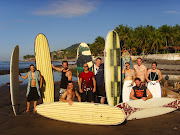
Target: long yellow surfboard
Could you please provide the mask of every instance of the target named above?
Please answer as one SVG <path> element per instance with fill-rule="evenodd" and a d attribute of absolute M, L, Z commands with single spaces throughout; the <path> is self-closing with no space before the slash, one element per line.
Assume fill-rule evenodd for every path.
<path fill-rule="evenodd" d="M 54 102 L 54 87 L 53 74 L 51 64 L 51 60 L 49 47 L 47 39 L 44 34 L 39 34 L 36 36 L 35 43 L 35 50 L 36 66 L 37 70 L 39 70 L 43 79 L 43 85 L 41 89 L 41 93 L 43 100 L 44 103 Z"/>
<path fill-rule="evenodd" d="M 118 104 L 120 99 L 121 89 L 121 52 L 119 38 L 118 33 L 115 31 L 110 31 L 107 35 L 105 45 L 105 57 L 104 63 L 105 71 L 105 85 L 107 100 L 109 105 L 114 106 Z"/>
<path fill-rule="evenodd" d="M 122 123 L 123 122 L 124 122 L 126 116 L 124 112 L 124 111 L 119 108 L 106 105 L 89 103 L 81 102 L 74 102 L 72 103 L 74 104 L 70 105 L 66 102 L 52 102 L 54 103 L 42 104 L 37 106 L 36 109 L 37 113 L 45 117 L 52 119 L 68 122 L 84 124 L 101 125 L 117 125 Z"/>

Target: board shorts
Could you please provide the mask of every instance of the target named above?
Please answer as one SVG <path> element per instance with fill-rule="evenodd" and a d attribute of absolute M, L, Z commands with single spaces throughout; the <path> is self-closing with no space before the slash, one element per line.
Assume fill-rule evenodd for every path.
<path fill-rule="evenodd" d="M 30 91 L 27 97 L 27 102 L 34 101 L 40 100 L 38 99 L 40 98 L 38 94 L 37 89 L 36 87 L 30 87 Z"/>
<path fill-rule="evenodd" d="M 97 97 L 106 97 L 105 86 L 106 85 L 102 84 L 100 85 L 96 85 L 96 93 Z"/>
<path fill-rule="evenodd" d="M 59 94 L 59 98 L 60 100 L 62 96 L 66 90 L 67 89 L 61 88 L 60 89 Z"/>
<path fill-rule="evenodd" d="M 83 102 L 87 101 L 88 102 L 94 101 L 95 99 L 95 95 L 92 90 L 88 91 L 83 91 L 83 93 L 81 95 L 81 101 Z"/>

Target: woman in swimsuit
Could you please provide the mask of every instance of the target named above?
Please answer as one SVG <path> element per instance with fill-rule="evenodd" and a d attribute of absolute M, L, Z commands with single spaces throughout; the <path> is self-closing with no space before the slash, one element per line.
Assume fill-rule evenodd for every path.
<path fill-rule="evenodd" d="M 155 62 L 152 63 L 152 68 L 147 71 L 146 79 L 148 82 L 148 86 L 147 86 L 151 93 L 152 93 L 153 97 L 153 98 L 160 97 L 161 97 L 161 86 L 159 82 L 162 80 L 162 75 L 161 71 L 157 69 L 157 63 Z"/>
<path fill-rule="evenodd" d="M 124 67 L 122 71 L 122 74 L 126 75 L 125 76 L 123 87 L 123 94 L 122 92 L 123 99 L 122 97 L 123 102 L 126 102 L 130 100 L 130 94 L 132 87 L 134 84 L 135 75 L 135 71 L 134 70 L 130 68 L 130 63 L 128 62 L 126 62 Z"/>

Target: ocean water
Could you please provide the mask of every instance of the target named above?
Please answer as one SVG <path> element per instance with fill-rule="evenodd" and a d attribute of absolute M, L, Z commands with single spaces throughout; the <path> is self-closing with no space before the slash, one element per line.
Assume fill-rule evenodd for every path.
<path fill-rule="evenodd" d="M 8 74 L 6 75 L 0 75 L 0 87 L 6 85 L 7 82 L 10 82 L 10 75 Z M 57 72 L 53 72 L 53 73 L 54 82 L 60 81 L 61 79 L 61 73 Z M 23 81 L 24 82 L 20 85 L 27 84 L 28 80 L 29 79 L 25 79 L 25 80 L 20 77 L 19 76 L 19 81 Z M 72 81 L 78 81 L 78 78 L 74 76 L 72 77 Z M 24 76 L 26 76 L 27 73 L 20 73 Z"/>
<path fill-rule="evenodd" d="M 4 75 L 0 75 L 0 87 L 4 85 L 8 82 L 10 82 L 10 75 L 8 74 Z M 10 68 L 10 62 L 6 61 L 7 62 L 0 62 L 0 70 L 9 70 Z M 35 66 L 35 62 L 19 62 L 19 68 L 21 69 L 25 68 L 29 68 L 30 64 L 34 64 Z M 53 77 L 55 82 L 60 81 L 61 79 L 61 73 L 57 72 L 53 72 Z M 23 81 L 22 85 L 23 84 L 27 84 L 28 80 L 27 79 L 25 80 L 20 77 L 19 76 L 19 81 Z M 52 62 L 52 64 L 56 66 L 58 65 L 62 65 L 62 63 L 60 62 Z M 72 81 L 77 81 L 78 79 L 77 77 L 73 76 L 72 79 Z M 69 62 L 69 64 L 75 64 L 75 62 Z M 28 73 L 20 73 L 24 76 Z"/>
<path fill-rule="evenodd" d="M 9 70 L 10 68 L 10 62 L 8 61 L 3 61 L 5 62 L 0 62 L 0 70 Z M 19 62 L 19 69 L 29 68 L 30 65 L 33 64 L 35 65 L 35 62 Z M 61 62 L 56 61 L 51 63 L 56 66 L 58 65 L 62 65 L 62 62 Z M 75 64 L 75 62 L 69 62 L 69 64 Z"/>

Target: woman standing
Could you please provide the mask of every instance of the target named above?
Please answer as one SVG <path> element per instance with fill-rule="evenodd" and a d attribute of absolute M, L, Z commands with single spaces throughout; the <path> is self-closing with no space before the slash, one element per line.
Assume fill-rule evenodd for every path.
<path fill-rule="evenodd" d="M 152 63 L 152 68 L 148 70 L 146 77 L 146 79 L 148 83 L 147 88 L 148 86 L 148 88 L 152 94 L 153 98 L 161 97 L 161 92 L 162 94 L 161 90 L 161 86 L 159 82 L 162 80 L 162 75 L 161 71 L 157 69 L 157 63 L 155 62 Z"/>
<path fill-rule="evenodd" d="M 132 87 L 134 83 L 135 75 L 135 71 L 134 70 L 130 68 L 130 63 L 128 62 L 126 62 L 124 67 L 122 71 L 122 74 L 126 75 L 125 76 L 123 87 L 123 96 L 122 94 L 123 98 L 123 102 L 126 102 L 130 100 L 130 94 Z"/>

